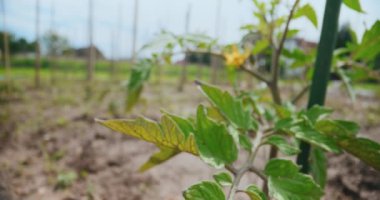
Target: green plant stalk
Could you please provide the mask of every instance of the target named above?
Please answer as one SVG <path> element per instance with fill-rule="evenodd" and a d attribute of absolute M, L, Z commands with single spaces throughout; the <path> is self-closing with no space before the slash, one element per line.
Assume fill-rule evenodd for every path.
<path fill-rule="evenodd" d="M 292 19 L 294 13 L 300 1 L 301 0 L 296 0 L 293 5 L 290 11 L 290 13 L 287 19 L 284 31 L 281 38 L 278 48 L 274 48 L 272 55 L 272 64 L 271 68 L 272 72 L 272 80 L 269 82 L 268 86 L 272 95 L 273 100 L 275 104 L 281 105 L 282 103 L 278 81 L 279 83 L 279 78 L 280 66 L 279 62 L 280 60 L 280 56 L 282 52 L 286 38 L 289 28 L 290 23 Z M 273 147 L 272 146 L 270 150 L 270 154 L 269 158 L 271 159 L 277 157 L 277 149 Z"/>
<path fill-rule="evenodd" d="M 324 105 L 330 72 L 333 53 L 336 41 L 339 18 L 340 9 L 342 0 L 327 0 L 326 2 L 321 35 L 320 40 L 318 47 L 317 56 L 315 65 L 315 69 L 312 80 L 311 88 L 309 96 L 308 108 L 310 108 L 314 105 Z M 302 141 L 300 146 L 301 152 L 297 158 L 297 164 L 301 165 L 301 172 L 307 173 L 310 167 L 309 164 L 310 145 Z"/>
<path fill-rule="evenodd" d="M 238 189 L 238 187 L 242 177 L 243 177 L 246 172 L 251 171 L 254 173 L 255 173 L 261 178 L 265 177 L 260 174 L 262 173 L 258 173 L 259 171 L 252 167 L 252 164 L 256 156 L 262 140 L 263 136 L 263 132 L 260 130 L 258 130 L 257 133 L 256 137 L 253 143 L 253 147 L 248 159 L 239 170 L 233 170 L 231 171 L 235 171 L 234 176 L 235 176 L 234 181 L 228 193 L 227 199 L 229 200 L 233 200 L 234 198 L 234 196 Z M 252 170 L 255 169 L 255 171 Z"/>
<path fill-rule="evenodd" d="M 290 23 L 293 17 L 293 15 L 300 1 L 301 0 L 295 0 L 295 1 L 291 9 L 288 17 L 286 23 L 285 28 L 278 46 L 273 48 L 272 57 L 271 76 L 273 76 L 269 80 L 264 77 L 258 73 L 254 71 L 249 69 L 245 66 L 240 67 L 242 70 L 248 73 L 257 79 L 266 83 L 269 89 L 273 99 L 274 103 L 281 105 L 282 103 L 279 87 L 279 83 L 278 85 L 279 80 L 280 64 L 279 65 L 280 58 L 284 45 L 289 28 Z M 277 149 L 273 147 L 270 150 L 270 154 L 269 158 L 271 159 L 276 157 L 277 155 Z M 270 34 L 270 43 L 273 44 L 273 28 Z"/>
<path fill-rule="evenodd" d="M 292 102 L 292 104 L 296 105 L 302 98 L 310 89 L 310 85 L 309 84 L 307 85 L 295 96 L 291 102 Z"/>

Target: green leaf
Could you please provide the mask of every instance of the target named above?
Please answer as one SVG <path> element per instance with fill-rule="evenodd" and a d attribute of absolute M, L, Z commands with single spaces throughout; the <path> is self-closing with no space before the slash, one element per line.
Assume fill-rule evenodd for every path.
<path fill-rule="evenodd" d="M 353 135 L 357 135 L 358 131 L 359 133 L 360 127 L 357 123 L 351 121 L 339 120 L 334 120 L 334 122 L 344 127 L 348 134 Z"/>
<path fill-rule="evenodd" d="M 333 138 L 339 139 L 350 138 L 355 137 L 358 132 L 360 128 L 359 125 L 353 122 L 340 120 L 319 120 L 315 125 L 316 130 L 320 132 Z"/>
<path fill-rule="evenodd" d="M 365 12 L 362 9 L 362 8 L 360 4 L 360 0 L 343 0 L 343 3 L 350 8 L 358 12 Z"/>
<path fill-rule="evenodd" d="M 190 121 L 175 115 L 164 112 L 171 120 L 173 120 L 181 132 L 184 134 L 185 138 L 191 137 L 190 136 L 191 134 L 195 132 L 195 130 L 192 123 Z"/>
<path fill-rule="evenodd" d="M 264 118 L 268 121 L 272 121 L 277 117 L 274 112 L 273 110 L 269 109 L 264 109 L 264 115 L 263 113 Z"/>
<path fill-rule="evenodd" d="M 288 31 L 287 36 L 288 38 L 292 38 L 296 36 L 299 32 L 299 30 L 297 29 L 291 29 L 289 30 Z"/>
<path fill-rule="evenodd" d="M 368 165 L 372 166 L 376 170 L 380 171 L 380 144 L 368 139 L 364 138 L 349 138 L 338 141 L 338 145 L 347 152 L 357 157 L 361 160 Z"/>
<path fill-rule="evenodd" d="M 241 30 L 252 31 L 255 29 L 255 26 L 251 24 L 247 24 L 240 27 Z"/>
<path fill-rule="evenodd" d="M 242 99 L 244 108 L 248 109 L 253 111 L 253 113 L 259 116 L 265 115 L 264 114 L 264 109 L 263 105 L 262 105 L 258 103 L 258 99 L 260 98 L 257 94 L 241 91 L 241 94 L 239 94 L 239 98 L 241 98 Z"/>
<path fill-rule="evenodd" d="M 228 186 L 232 185 L 232 180 L 231 176 L 227 173 L 226 172 L 223 172 L 213 175 L 214 180 L 221 186 Z"/>
<path fill-rule="evenodd" d="M 144 172 L 157 165 L 161 164 L 166 161 L 173 157 L 179 153 L 180 152 L 175 149 L 169 148 L 166 148 L 164 147 L 160 149 L 160 151 L 152 155 L 147 162 L 146 162 L 139 168 L 139 172 Z"/>
<path fill-rule="evenodd" d="M 200 49 L 207 49 L 211 48 L 214 44 L 214 39 L 209 36 L 208 36 L 204 34 L 199 34 L 199 33 L 197 34 L 188 34 L 184 35 L 184 38 L 183 38 L 186 44 L 184 45 L 187 46 L 191 45 L 195 46 Z"/>
<path fill-rule="evenodd" d="M 145 82 L 149 77 L 152 66 L 150 62 L 146 60 L 143 60 L 133 67 L 131 73 L 127 87 L 126 109 L 126 111 L 130 111 L 138 101 L 140 97 Z"/>
<path fill-rule="evenodd" d="M 153 139 L 160 144 L 157 145 L 161 146 L 165 146 L 171 148 L 176 148 L 180 151 L 187 152 L 192 154 L 197 155 L 198 151 L 195 145 L 194 139 L 193 135 L 191 135 L 182 129 L 183 127 L 177 124 L 175 120 L 173 120 L 173 116 L 168 115 L 164 114 L 161 119 L 161 125 L 160 123 L 161 133 L 161 137 L 157 137 Z M 162 144 L 159 143 L 162 142 Z"/>
<path fill-rule="evenodd" d="M 249 185 L 244 192 L 249 196 L 251 200 L 267 200 L 267 198 L 265 194 L 255 185 Z"/>
<path fill-rule="evenodd" d="M 249 137 L 249 136 L 243 134 L 239 134 L 239 143 L 245 150 L 250 151 L 252 150 L 252 143 Z"/>
<path fill-rule="evenodd" d="M 304 61 L 307 60 L 307 56 L 305 52 L 302 50 L 298 48 L 296 48 L 291 50 L 285 49 L 284 48 L 283 54 L 285 57 L 290 58 L 294 60 L 300 61 L 300 60 Z"/>
<path fill-rule="evenodd" d="M 261 13 L 266 13 L 266 4 L 264 2 L 260 2 L 257 0 L 253 0 L 253 2 L 254 4 Z"/>
<path fill-rule="evenodd" d="M 313 124 L 315 123 L 319 120 L 324 118 L 325 117 L 329 115 L 333 112 L 331 109 L 322 106 L 316 105 L 309 109 L 304 113 L 308 120 L 309 119 Z"/>
<path fill-rule="evenodd" d="M 267 39 L 261 39 L 263 40 L 258 40 L 255 44 L 252 51 L 252 54 L 255 55 L 259 54 L 265 50 L 269 45 L 269 43 Z"/>
<path fill-rule="evenodd" d="M 321 120 L 316 123 L 316 129 L 335 140 L 336 144 L 341 148 L 347 152 L 357 157 L 367 164 L 371 166 L 380 171 L 380 145 L 374 141 L 364 138 L 355 138 L 359 130 L 359 125 L 353 122 L 340 120 Z"/>
<path fill-rule="evenodd" d="M 286 36 L 287 40 L 289 38 L 293 38 L 298 34 L 300 30 L 296 29 L 289 29 Z M 277 33 L 277 38 L 281 38 L 283 34 L 283 32 L 281 31 Z"/>
<path fill-rule="evenodd" d="M 225 117 L 223 115 L 216 107 L 212 106 L 206 108 L 207 110 L 207 116 L 212 119 L 216 121 L 216 122 L 223 123 L 227 121 Z"/>
<path fill-rule="evenodd" d="M 162 31 L 162 32 L 155 36 L 155 38 L 151 41 L 143 46 L 142 49 L 142 50 L 146 50 L 147 49 L 156 51 L 159 50 L 166 49 L 170 51 L 174 48 L 174 44 L 175 44 L 177 39 L 175 35 L 171 33 L 166 31 Z"/>
<path fill-rule="evenodd" d="M 295 122 L 293 118 L 283 118 L 285 119 L 281 119 L 277 121 L 276 121 L 274 129 L 276 131 L 281 130 L 285 130 L 290 128 L 294 125 L 294 121 Z"/>
<path fill-rule="evenodd" d="M 167 160 L 176 155 L 180 152 L 187 152 L 198 156 L 198 150 L 195 143 L 194 136 L 188 132 L 184 131 L 183 125 L 177 124 L 175 120 L 169 114 L 164 114 L 161 119 L 161 124 L 145 118 L 139 118 L 132 120 L 121 119 L 105 120 L 101 120 L 97 119 L 96 121 L 105 126 L 115 131 L 155 144 L 162 150 L 152 156 L 139 170 L 144 171 L 158 164 L 162 163 Z"/>
<path fill-rule="evenodd" d="M 316 184 L 310 176 L 303 174 L 299 172 L 299 167 L 295 165 L 295 164 L 288 160 L 276 159 L 271 159 L 267 164 L 264 171 L 268 178 L 268 187 L 270 196 L 277 200 L 319 200 L 323 196 L 323 192 L 321 188 Z"/>
<path fill-rule="evenodd" d="M 225 117 L 234 125 L 238 128 L 245 129 L 243 130 L 257 129 L 258 125 L 257 121 L 252 118 L 250 112 L 244 109 L 243 104 L 241 100 L 233 97 L 232 95 L 225 91 L 225 93 L 216 87 L 202 83 L 199 83 L 201 91 L 205 94 L 214 106 L 216 106 Z"/>
<path fill-rule="evenodd" d="M 276 113 L 278 118 L 281 119 L 290 118 L 292 114 L 292 112 L 284 107 L 279 105 L 274 105 Z"/>
<path fill-rule="evenodd" d="M 271 159 L 267 164 L 264 170 L 265 174 L 269 176 L 279 177 L 284 176 L 285 176 L 288 174 L 294 174 L 298 172 L 299 171 L 299 167 L 297 166 L 289 160 L 279 159 Z"/>
<path fill-rule="evenodd" d="M 74 171 L 69 171 L 65 172 L 59 172 L 57 176 L 57 180 L 56 187 L 60 189 L 62 188 L 63 189 L 72 186 L 78 178 L 78 174 Z"/>
<path fill-rule="evenodd" d="M 200 183 L 192 186 L 186 190 L 183 194 L 185 200 L 225 200 L 225 196 L 220 186 L 213 182 L 205 181 L 204 181 Z"/>
<path fill-rule="evenodd" d="M 314 179 L 319 185 L 322 189 L 325 187 L 327 176 L 327 159 L 324 152 L 319 148 L 314 147 L 311 149 L 310 158 L 310 168 L 311 174 Z"/>
<path fill-rule="evenodd" d="M 349 32 L 352 39 L 352 43 L 355 45 L 359 44 L 358 43 L 358 38 L 356 32 L 352 29 L 350 27 Z"/>
<path fill-rule="evenodd" d="M 232 136 L 228 133 L 227 129 L 224 124 L 219 124 L 210 119 L 206 116 L 205 109 L 201 104 L 198 108 L 197 112 L 195 140 L 201 157 L 203 161 L 207 163 L 216 168 L 222 168 L 225 164 L 229 164 L 237 159 L 238 150 L 235 142 Z"/>
<path fill-rule="evenodd" d="M 287 18 L 286 16 L 280 16 L 282 17 L 278 17 L 278 18 L 274 20 L 275 27 L 280 27 L 286 22 Z"/>
<path fill-rule="evenodd" d="M 374 71 L 367 68 L 356 68 L 353 70 L 351 70 L 347 72 L 352 81 L 357 82 L 368 81 L 371 76 L 371 73 Z"/>
<path fill-rule="evenodd" d="M 358 46 L 354 45 L 353 53 L 353 57 L 358 60 L 363 60 L 370 61 L 374 60 L 376 56 L 380 53 L 380 48 L 378 48 L 380 45 L 380 20 L 379 20 L 374 23 L 370 29 L 365 31 L 363 38 L 361 42 Z"/>
<path fill-rule="evenodd" d="M 291 130 L 294 134 L 296 138 L 302 140 L 328 151 L 336 153 L 340 153 L 341 151 L 339 147 L 336 143 L 334 139 L 323 134 L 308 126 L 304 125 L 297 125 L 299 126 L 292 127 Z"/>
<path fill-rule="evenodd" d="M 265 139 L 264 143 L 266 144 L 270 144 L 277 147 L 280 151 L 286 155 L 297 155 L 300 151 L 298 147 L 293 145 L 289 145 L 285 138 L 281 136 L 277 135 L 273 135 Z"/>
<path fill-rule="evenodd" d="M 236 144 L 239 144 L 239 137 L 240 133 L 239 130 L 238 130 L 232 126 L 228 126 L 227 129 L 228 133 L 232 136 Z"/>
<path fill-rule="evenodd" d="M 315 27 L 316 29 L 318 26 L 318 21 L 316 13 L 313 7 L 309 4 L 305 4 L 305 5 L 299 8 L 295 13 L 293 17 L 294 19 L 305 16 Z"/>
<path fill-rule="evenodd" d="M 339 68 L 338 67 L 337 72 L 341 79 L 350 97 L 352 102 L 355 102 L 356 98 L 356 95 L 354 90 L 352 86 L 351 80 L 350 78 L 343 69 Z"/>

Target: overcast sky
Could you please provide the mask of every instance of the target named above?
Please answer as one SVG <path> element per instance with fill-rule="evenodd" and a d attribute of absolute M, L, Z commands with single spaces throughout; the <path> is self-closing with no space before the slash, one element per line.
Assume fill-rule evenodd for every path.
<path fill-rule="evenodd" d="M 216 30 L 217 5 L 219 0 L 139 0 L 139 10 L 138 47 L 151 40 L 162 28 L 179 34 L 185 32 L 185 18 L 186 12 L 191 6 L 190 25 L 190 33 L 204 33 L 214 37 L 219 36 L 221 43 L 238 42 L 243 33 L 238 28 L 253 21 L 252 12 L 254 8 L 250 0 L 221 0 L 221 16 L 218 34 Z M 108 57 L 111 53 L 111 43 L 112 37 L 116 38 L 116 33 L 120 33 L 117 44 L 117 56 L 124 57 L 131 55 L 131 48 L 134 0 L 94 0 L 94 42 Z M 71 44 L 76 47 L 82 47 L 88 45 L 87 27 L 88 13 L 88 0 L 41 0 L 41 33 L 45 32 L 52 27 L 61 34 L 68 38 Z M 7 14 L 7 25 L 6 29 L 29 40 L 35 40 L 35 0 L 4 0 Z M 341 12 L 340 23 L 350 23 L 360 37 L 366 27 L 370 27 L 375 21 L 380 19 L 380 0 L 362 0 L 362 6 L 367 14 L 360 14 L 343 6 Z M 316 29 L 306 19 L 300 19 L 293 22 L 291 26 L 302 30 L 298 35 L 309 40 L 318 41 L 320 29 Z M 319 22 L 321 26 L 325 0 L 301 0 L 302 4 L 311 2 L 317 13 Z M 54 8 L 54 20 L 52 20 L 51 9 Z M 118 19 L 121 14 L 122 21 L 119 27 Z M 293 2 L 293 0 L 283 0 L 283 2 Z M 280 12 L 286 12 L 284 7 Z"/>

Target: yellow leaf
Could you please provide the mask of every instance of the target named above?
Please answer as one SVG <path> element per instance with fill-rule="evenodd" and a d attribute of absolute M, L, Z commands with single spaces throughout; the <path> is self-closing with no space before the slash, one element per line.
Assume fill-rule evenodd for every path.
<path fill-rule="evenodd" d="M 198 155 L 198 150 L 196 146 L 193 134 L 187 135 L 184 134 L 184 130 L 181 130 L 180 126 L 176 123 L 170 115 L 164 114 L 161 119 L 161 123 L 160 124 L 154 121 L 141 117 L 136 119 L 130 120 L 122 119 L 100 120 L 95 120 L 105 126 L 115 131 L 140 139 L 144 140 L 148 142 L 156 144 L 161 150 L 161 151 L 151 156 L 151 157 L 140 169 L 140 171 L 144 171 L 167 160 L 181 152 L 186 152 L 190 153 L 194 155 Z"/>
<path fill-rule="evenodd" d="M 179 150 L 180 151 L 187 152 L 195 155 L 199 155 L 198 154 L 193 135 L 191 135 L 186 138 L 182 131 L 181 131 L 177 125 L 169 116 L 165 114 L 161 119 L 161 128 L 158 123 L 149 119 L 144 118 L 140 117 L 133 120 L 122 119 L 100 120 L 96 120 L 101 124 L 113 130 L 136 138 L 144 140 L 148 142 L 153 143 L 160 147 L 165 147 Z"/>
<path fill-rule="evenodd" d="M 149 160 L 144 163 L 139 169 L 139 172 L 143 172 L 157 165 L 161 164 L 171 158 L 178 154 L 179 152 L 174 149 L 168 148 L 161 148 L 159 152 L 154 153 L 149 159 Z"/>

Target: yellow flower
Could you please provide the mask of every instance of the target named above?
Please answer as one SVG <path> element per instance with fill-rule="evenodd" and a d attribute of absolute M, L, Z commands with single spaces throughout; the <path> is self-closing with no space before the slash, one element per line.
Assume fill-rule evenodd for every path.
<path fill-rule="evenodd" d="M 240 68 L 244 63 L 249 56 L 250 54 L 249 50 L 247 50 L 243 53 L 240 53 L 236 45 L 235 45 L 233 46 L 232 47 L 232 52 L 224 53 L 224 57 L 226 61 L 226 65 L 228 66 L 232 66 L 238 68 Z"/>

